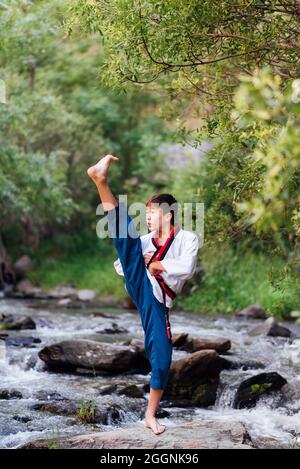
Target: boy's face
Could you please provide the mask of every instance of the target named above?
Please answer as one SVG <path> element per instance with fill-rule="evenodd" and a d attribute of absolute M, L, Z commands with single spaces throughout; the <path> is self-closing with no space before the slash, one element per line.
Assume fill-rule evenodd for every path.
<path fill-rule="evenodd" d="M 146 207 L 146 219 L 147 225 L 150 231 L 156 230 L 157 232 L 160 228 L 165 227 L 171 227 L 170 221 L 171 217 L 171 212 L 166 213 L 164 214 L 162 209 L 156 205 L 156 207 L 154 204 L 150 204 L 150 205 Z"/>

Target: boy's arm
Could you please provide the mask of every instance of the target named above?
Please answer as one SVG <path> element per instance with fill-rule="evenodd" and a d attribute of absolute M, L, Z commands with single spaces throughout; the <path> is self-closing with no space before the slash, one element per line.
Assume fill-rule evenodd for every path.
<path fill-rule="evenodd" d="M 197 235 L 196 235 L 187 246 L 184 254 L 175 258 L 170 258 L 159 261 L 161 265 L 167 273 L 183 280 L 187 280 L 192 277 L 195 271 L 197 263 L 197 259 L 199 246 L 199 240 Z"/>

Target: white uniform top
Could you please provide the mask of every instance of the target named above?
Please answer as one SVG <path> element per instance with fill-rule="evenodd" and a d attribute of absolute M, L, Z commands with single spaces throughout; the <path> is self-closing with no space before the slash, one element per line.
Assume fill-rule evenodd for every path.
<path fill-rule="evenodd" d="M 196 269 L 197 263 L 197 257 L 199 246 L 199 238 L 195 233 L 180 228 L 176 235 L 173 239 L 164 257 L 160 262 L 167 271 L 160 273 L 164 281 L 176 294 L 180 292 L 186 280 L 190 279 L 193 275 Z M 143 255 L 149 252 L 157 250 L 152 238 L 154 238 L 156 231 L 154 230 L 147 234 L 140 236 Z M 148 269 L 146 269 L 147 274 L 151 282 L 153 288 L 153 292 L 155 296 L 160 302 L 164 303 L 163 292 L 155 276 L 150 274 Z M 119 257 L 114 263 L 115 270 L 119 275 L 124 276 L 123 269 Z M 166 305 L 169 309 L 172 305 L 174 300 L 168 295 L 166 295 Z"/>

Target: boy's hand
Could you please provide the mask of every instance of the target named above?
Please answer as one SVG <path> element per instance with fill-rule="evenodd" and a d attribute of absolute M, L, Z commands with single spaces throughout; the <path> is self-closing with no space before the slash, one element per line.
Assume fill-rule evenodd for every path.
<path fill-rule="evenodd" d="M 149 271 L 151 275 L 157 275 L 164 271 L 166 271 L 160 262 L 161 261 L 154 261 L 153 263 L 152 261 L 148 268 Z"/>

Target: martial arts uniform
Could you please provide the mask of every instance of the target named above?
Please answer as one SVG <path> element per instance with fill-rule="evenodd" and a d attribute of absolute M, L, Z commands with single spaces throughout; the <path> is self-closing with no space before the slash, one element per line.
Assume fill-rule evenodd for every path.
<path fill-rule="evenodd" d="M 124 276 L 125 288 L 139 311 L 145 335 L 144 343 L 145 351 L 150 362 L 152 370 L 151 374 L 150 387 L 163 390 L 167 384 L 169 370 L 172 358 L 172 336 L 169 318 L 169 310 L 177 294 L 182 288 L 185 281 L 193 276 L 197 262 L 197 255 L 199 247 L 199 240 L 197 235 L 189 231 L 181 229 L 179 225 L 175 225 L 164 244 L 160 247 L 153 231 L 143 236 L 139 236 L 126 206 L 122 201 L 117 207 L 106 212 L 108 220 L 108 227 L 118 253 L 120 257 L 113 263 L 117 273 Z M 147 269 L 153 260 L 159 260 L 167 271 L 153 277 Z M 155 251 L 147 265 L 145 263 L 144 254 L 151 251 Z"/>

